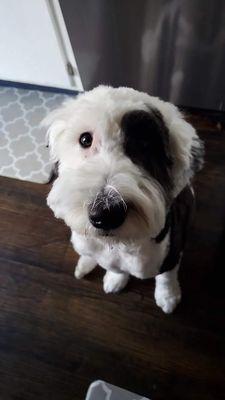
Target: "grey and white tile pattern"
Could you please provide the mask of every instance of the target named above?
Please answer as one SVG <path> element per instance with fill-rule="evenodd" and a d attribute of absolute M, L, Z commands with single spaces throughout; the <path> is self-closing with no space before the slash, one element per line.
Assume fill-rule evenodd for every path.
<path fill-rule="evenodd" d="M 9 87 L 0 87 L 0 175 L 30 181 L 41 183 L 47 183 L 50 177 L 52 168 L 52 164 L 49 158 L 49 151 L 46 147 L 46 130 L 40 127 L 40 122 L 50 111 L 58 106 L 65 100 L 71 96 L 59 93 L 53 93 L 41 91 L 21 89 Z"/>
<path fill-rule="evenodd" d="M 149 398 L 143 397 L 120 388 L 103 381 L 99 380 L 92 383 L 89 388 L 87 393 L 86 400 L 150 400 Z"/>

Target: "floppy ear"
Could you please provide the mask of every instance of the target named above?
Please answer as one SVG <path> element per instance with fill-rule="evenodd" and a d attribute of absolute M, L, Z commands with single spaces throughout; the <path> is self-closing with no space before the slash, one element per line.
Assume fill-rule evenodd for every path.
<path fill-rule="evenodd" d="M 186 185 L 190 183 L 191 178 L 202 168 L 203 164 L 204 150 L 204 146 L 195 129 L 190 123 L 185 120 L 183 114 L 179 111 L 177 107 L 168 102 L 160 103 L 158 105 L 168 128 L 170 141 L 170 148 L 173 161 L 173 171 L 174 191 L 174 195 L 177 195 Z"/>
<path fill-rule="evenodd" d="M 53 161 L 59 161 L 59 150 L 61 138 L 69 125 L 71 117 L 75 114 L 76 110 L 76 106 L 78 103 L 78 99 L 84 94 L 81 93 L 75 97 L 68 99 L 58 108 L 54 110 L 42 121 L 41 125 L 47 127 L 48 127 L 47 136 L 47 143 L 50 148 L 50 154 Z"/>
<path fill-rule="evenodd" d="M 60 139 L 63 133 L 65 132 L 66 128 L 66 122 L 67 118 L 66 115 L 66 111 L 70 102 L 67 102 L 57 109 L 49 113 L 41 123 L 41 126 L 48 128 L 46 136 L 46 142 L 50 149 L 50 155 L 52 160 L 56 162 L 59 161 L 59 145 Z"/>
<path fill-rule="evenodd" d="M 51 124 L 47 131 L 47 142 L 50 149 L 50 155 L 52 160 L 56 162 L 59 161 L 59 140 L 64 131 L 66 127 L 65 121 L 57 120 Z"/>

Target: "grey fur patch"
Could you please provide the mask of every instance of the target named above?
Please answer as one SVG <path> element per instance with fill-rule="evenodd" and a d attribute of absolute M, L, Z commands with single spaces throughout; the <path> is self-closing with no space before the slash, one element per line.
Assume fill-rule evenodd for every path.
<path fill-rule="evenodd" d="M 194 142 L 191 148 L 191 157 L 192 155 L 191 168 L 194 173 L 195 173 L 201 170 L 203 166 L 204 162 L 204 155 L 205 153 L 204 144 L 202 140 L 198 138 L 196 138 L 195 137 Z"/>

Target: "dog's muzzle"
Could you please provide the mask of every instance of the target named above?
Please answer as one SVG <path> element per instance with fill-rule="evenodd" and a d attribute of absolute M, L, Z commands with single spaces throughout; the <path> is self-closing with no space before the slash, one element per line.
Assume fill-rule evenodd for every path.
<path fill-rule="evenodd" d="M 117 228 L 122 225 L 125 220 L 127 213 L 127 206 L 124 200 L 122 200 L 120 196 L 118 196 L 117 192 L 113 192 L 112 190 L 108 191 L 108 192 L 104 190 L 99 193 L 92 204 L 90 204 L 88 212 L 89 220 L 96 229 L 100 229 L 106 231 L 112 230 Z"/>

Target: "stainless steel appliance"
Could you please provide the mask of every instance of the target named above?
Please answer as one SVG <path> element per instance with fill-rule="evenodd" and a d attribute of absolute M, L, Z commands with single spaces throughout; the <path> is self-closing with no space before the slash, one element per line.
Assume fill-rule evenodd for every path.
<path fill-rule="evenodd" d="M 175 103 L 179 105 L 220 110 L 225 110 L 225 0 L 73 0 L 60 0 L 60 3 L 85 89 L 89 89 L 101 83 L 115 85 L 131 86 Z"/>

